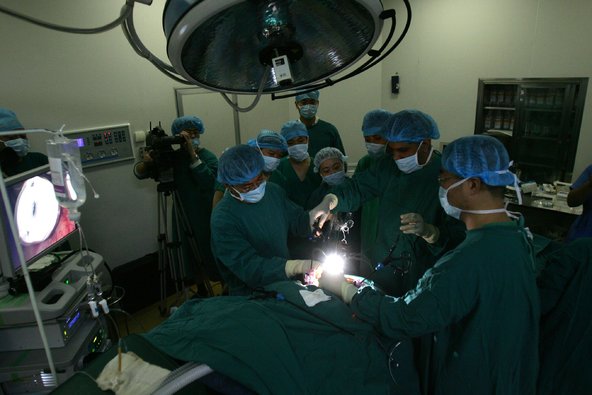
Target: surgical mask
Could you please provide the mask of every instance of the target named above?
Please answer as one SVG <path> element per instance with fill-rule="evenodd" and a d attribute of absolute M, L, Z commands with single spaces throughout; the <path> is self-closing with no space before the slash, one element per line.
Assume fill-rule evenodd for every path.
<path fill-rule="evenodd" d="M 448 201 L 447 196 L 448 191 L 460 185 L 465 182 L 469 178 L 465 178 L 451 185 L 449 188 L 445 189 L 442 187 L 439 188 L 439 197 L 440 203 L 446 214 L 456 219 L 460 219 L 462 212 L 474 214 L 484 214 L 501 213 L 505 213 L 511 217 L 515 217 L 508 212 L 506 208 L 493 209 L 483 210 L 464 210 L 451 205 Z"/>
<path fill-rule="evenodd" d="M 301 116 L 306 119 L 311 119 L 315 117 L 317 112 L 318 106 L 313 104 L 306 104 L 308 105 L 303 105 L 299 110 Z"/>
<path fill-rule="evenodd" d="M 426 161 L 424 165 L 420 165 L 418 161 L 418 153 L 420 148 L 423 143 L 423 141 L 419 144 L 417 152 L 413 155 L 402 159 L 396 160 L 396 164 L 399 169 L 404 173 L 409 174 L 418 170 L 424 167 L 428 163 L 431 158 L 433 151 L 433 147 L 431 147 L 430 152 Z"/>
<path fill-rule="evenodd" d="M 382 144 L 372 143 L 366 142 L 366 148 L 367 150 L 369 155 L 374 157 L 379 156 L 385 153 L 386 145 L 387 144 Z"/>
<path fill-rule="evenodd" d="M 335 186 L 341 184 L 345 179 L 346 175 L 344 170 L 340 170 L 342 171 L 339 171 L 323 177 L 323 181 L 327 183 L 327 184 L 331 186 Z"/>
<path fill-rule="evenodd" d="M 299 162 L 303 161 L 309 157 L 308 150 L 308 144 L 295 144 L 297 145 L 289 146 L 288 148 L 288 152 L 290 157 Z"/>
<path fill-rule="evenodd" d="M 277 169 L 278 165 L 279 167 L 280 159 L 278 158 L 263 155 L 264 163 L 265 161 L 264 170 L 266 172 L 272 172 Z"/>
<path fill-rule="evenodd" d="M 263 181 L 258 187 L 248 192 L 242 193 L 237 190 L 233 188 L 237 194 L 238 193 L 239 197 L 232 195 L 234 197 L 238 200 L 242 202 L 252 203 L 256 203 L 260 201 L 263 197 L 265 193 L 266 181 Z"/>
<path fill-rule="evenodd" d="M 29 143 L 27 139 L 22 138 L 18 138 L 16 139 L 8 140 L 4 142 L 5 146 L 11 148 L 19 157 L 23 157 L 26 156 L 29 151 Z"/>
<path fill-rule="evenodd" d="M 196 137 L 192 139 L 192 146 L 195 147 L 199 146 L 200 144 L 200 139 Z"/>

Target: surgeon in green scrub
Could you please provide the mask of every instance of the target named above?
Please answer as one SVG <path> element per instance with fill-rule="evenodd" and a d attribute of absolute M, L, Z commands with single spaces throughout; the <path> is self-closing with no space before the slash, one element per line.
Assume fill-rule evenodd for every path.
<path fill-rule="evenodd" d="M 287 155 L 288 146 L 284 137 L 278 133 L 274 131 L 266 129 L 262 129 L 255 139 L 250 139 L 246 144 L 259 149 L 265 162 L 264 174 L 268 179 L 279 165 L 281 159 Z M 224 195 L 225 189 L 224 185 L 217 182 L 212 205 L 212 209 L 217 205 Z"/>
<path fill-rule="evenodd" d="M 286 139 L 288 147 L 288 157 L 282 159 L 277 168 L 270 177 L 270 181 L 282 187 L 285 191 L 289 199 L 305 209 L 308 200 L 311 194 L 321 183 L 321 177 L 315 173 L 311 164 L 312 160 L 309 154 L 309 139 L 308 132 L 304 124 L 298 121 L 288 121 L 281 127 L 281 135 Z"/>
<path fill-rule="evenodd" d="M 373 198 L 380 197 L 378 226 L 374 246 L 366 265 L 374 271 L 367 276 L 372 280 L 386 293 L 393 296 L 400 296 L 416 285 L 418 280 L 446 250 L 453 248 L 464 238 L 465 228 L 461 221 L 446 216 L 439 203 L 437 179 L 441 165 L 441 155 L 432 148 L 432 140 L 439 138 L 439 130 L 433 118 L 419 110 L 404 110 L 390 116 L 385 135 L 391 155 L 380 157 L 371 168 L 355 175 L 351 182 L 332 189 L 338 200 L 336 211 L 354 211 Z"/>
<path fill-rule="evenodd" d="M 420 280 L 416 288 L 399 298 L 384 295 L 368 287 L 360 290 L 339 276 L 324 274 L 320 280 L 320 286 L 339 296 L 349 304 L 357 317 L 374 325 L 378 331 L 390 338 L 401 339 L 432 334 L 433 342 L 427 393 L 439 395 L 476 394 L 499 394 L 534 395 L 537 380 L 540 312 L 539 297 L 535 281 L 533 248 L 527 232 L 519 221 L 513 220 L 507 213 L 504 203 L 504 190 L 506 185 L 516 184 L 516 177 L 509 170 L 508 153 L 500 142 L 490 136 L 476 135 L 457 139 L 447 146 L 442 156 L 442 169 L 438 181 L 440 185 L 439 200 L 447 214 L 464 222 L 468 231 L 466 238 L 461 244 L 441 258 Z"/>
<path fill-rule="evenodd" d="M 341 138 L 337 129 L 334 125 L 318 118 L 317 115 L 320 94 L 318 90 L 302 93 L 295 96 L 295 105 L 299 113 L 299 121 L 305 125 L 309 136 L 309 141 L 308 152 L 313 159 L 320 149 L 327 147 L 335 147 L 345 154 L 345 150 Z"/>
<path fill-rule="evenodd" d="M 367 170 L 376 164 L 386 153 L 387 142 L 384 137 L 389 118 L 392 116 L 392 113 L 383 109 L 376 109 L 370 111 L 364 116 L 361 129 L 365 143 L 366 149 L 368 153 L 358 161 L 354 174 L 359 174 Z M 379 207 L 380 199 L 376 197 L 365 202 L 362 207 L 361 212 L 361 223 L 359 224 L 361 237 L 361 253 L 366 260 L 370 259 L 377 237 L 378 221 L 380 216 Z M 362 275 L 369 275 L 373 269 L 370 265 L 361 265 Z"/>
<path fill-rule="evenodd" d="M 278 281 L 284 280 L 307 273 L 314 274 L 320 266 L 319 262 L 311 260 L 292 260 L 289 255 L 287 241 L 289 233 L 301 236 L 310 234 L 310 216 L 304 209 L 286 198 L 285 192 L 277 185 L 267 182 L 263 172 L 265 163 L 260 151 L 256 148 L 245 145 L 238 145 L 225 151 L 219 159 L 218 181 L 226 186 L 226 191 L 222 199 L 213 211 L 211 221 L 213 252 L 218 261 L 222 276 L 229 289 L 229 295 L 248 295 L 254 290 Z"/>

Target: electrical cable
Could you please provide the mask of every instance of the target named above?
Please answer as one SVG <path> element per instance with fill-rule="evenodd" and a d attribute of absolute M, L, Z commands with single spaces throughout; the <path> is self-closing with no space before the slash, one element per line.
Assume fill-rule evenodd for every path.
<path fill-rule="evenodd" d="M 269 74 L 270 66 L 267 66 L 264 72 L 260 82 L 256 97 L 252 103 L 249 107 L 242 108 L 238 106 L 238 100 L 237 104 L 233 103 L 223 91 L 221 94 L 226 102 L 235 110 L 239 112 L 247 112 L 253 109 L 258 103 L 262 95 L 265 83 L 267 79 L 267 75 Z"/>
<path fill-rule="evenodd" d="M 35 25 L 57 31 L 76 34 L 95 34 L 104 32 L 112 29 L 120 25 L 123 21 L 131 12 L 133 7 L 126 4 L 122 7 L 126 10 L 119 17 L 106 25 L 94 28 L 76 28 L 63 26 L 54 24 L 37 19 L 0 6 L 0 12 Z"/>

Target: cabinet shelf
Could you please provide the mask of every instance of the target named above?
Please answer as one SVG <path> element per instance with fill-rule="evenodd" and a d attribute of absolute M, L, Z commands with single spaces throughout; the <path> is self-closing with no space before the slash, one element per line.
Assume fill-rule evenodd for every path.
<path fill-rule="evenodd" d="M 563 110 L 562 108 L 538 107 L 529 106 L 525 106 L 524 108 L 523 106 L 524 111 L 539 112 L 561 113 Z"/>
<path fill-rule="evenodd" d="M 549 78 L 511 79 L 479 79 L 475 128 L 475 134 L 486 134 L 497 138 L 504 144 L 515 163 L 519 164 L 522 172 L 522 178 L 531 179 L 539 183 L 548 183 L 558 180 L 570 182 L 575 161 L 586 94 L 588 78 Z"/>
<path fill-rule="evenodd" d="M 509 107 L 491 106 L 485 106 L 484 109 L 487 110 L 499 110 L 510 111 L 514 111 L 517 109 L 514 107 Z"/>
<path fill-rule="evenodd" d="M 555 142 L 558 144 L 561 144 L 562 142 L 557 140 L 559 139 L 556 137 L 533 136 L 525 136 L 521 135 L 523 136 L 517 136 L 518 138 L 528 140 L 544 141 Z"/>
<path fill-rule="evenodd" d="M 496 134 L 500 133 L 510 137 L 513 136 L 513 132 L 512 130 L 496 129 L 488 129 L 484 131 L 487 134 Z"/>

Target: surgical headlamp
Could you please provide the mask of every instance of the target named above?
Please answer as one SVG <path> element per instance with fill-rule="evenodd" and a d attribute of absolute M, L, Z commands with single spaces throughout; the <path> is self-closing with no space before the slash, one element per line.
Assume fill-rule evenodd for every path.
<path fill-rule="evenodd" d="M 324 272 L 331 274 L 340 274 L 344 272 L 345 262 L 344 256 L 336 253 L 331 253 L 326 256 L 322 266 Z"/>

